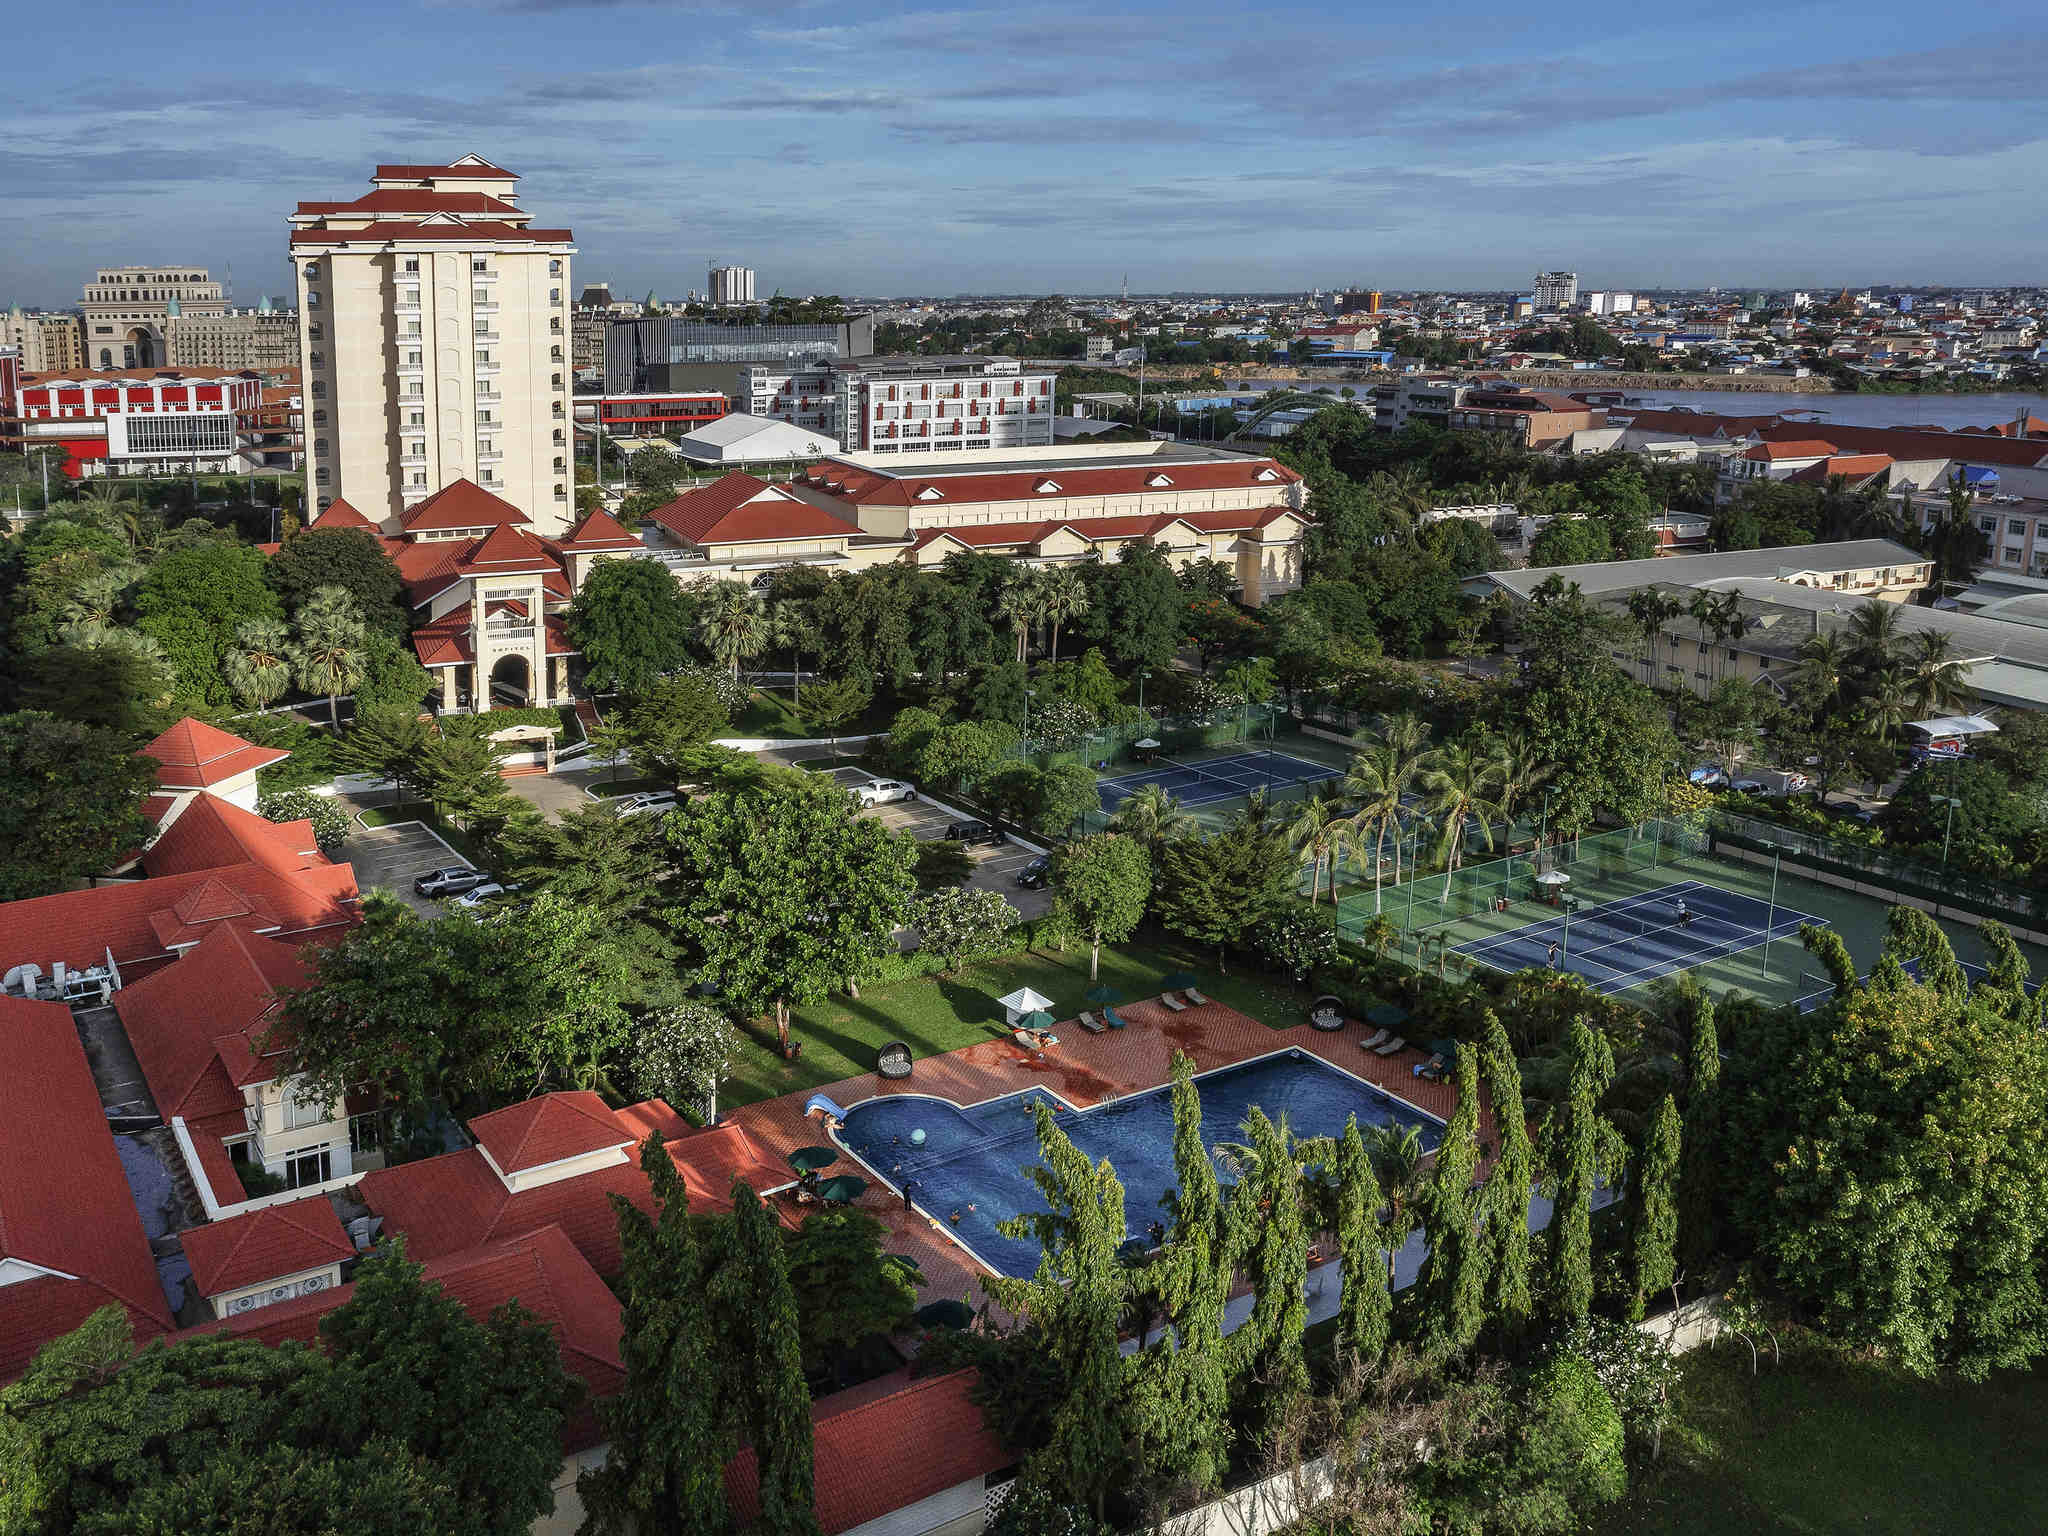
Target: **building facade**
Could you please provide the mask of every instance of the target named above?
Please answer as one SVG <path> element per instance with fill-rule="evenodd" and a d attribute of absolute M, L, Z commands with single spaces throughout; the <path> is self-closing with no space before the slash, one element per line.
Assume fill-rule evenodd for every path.
<path fill-rule="evenodd" d="M 449 485 L 468 479 L 528 512 L 538 532 L 555 533 L 572 521 L 570 271 L 574 247 L 569 229 L 536 227 L 516 203 L 515 174 L 472 154 L 447 165 L 379 165 L 369 194 L 347 203 L 302 203 L 291 216 L 290 253 L 297 280 L 312 492 L 317 508 L 344 498 L 379 525 L 394 526 L 405 512 Z"/>
<path fill-rule="evenodd" d="M 172 318 L 226 315 L 227 307 L 222 287 L 202 268 L 129 266 L 98 270 L 84 291 L 83 330 L 87 365 L 101 369 L 144 368 L 164 365 L 171 360 L 166 329 Z"/>
<path fill-rule="evenodd" d="M 873 356 L 875 325 L 873 314 L 863 314 L 838 323 L 766 324 L 696 320 L 675 316 L 656 316 L 613 323 L 605 341 L 605 392 L 616 395 L 709 389 L 731 392 L 737 389 L 739 366 L 750 364 L 780 365 L 791 372 L 820 367 L 835 359 Z"/>
<path fill-rule="evenodd" d="M 1027 372 L 1016 359 L 996 357 L 933 357 L 907 356 L 860 359 L 838 363 L 831 369 L 835 425 L 824 426 L 848 451 L 882 453 L 933 451 L 982 452 L 1053 443 L 1054 379 L 1050 373 Z M 762 398 L 754 379 L 749 405 Z M 778 414 L 754 409 L 752 414 Z"/>
<path fill-rule="evenodd" d="M 273 375 L 301 366 L 299 317 L 288 310 L 272 308 L 267 298 L 258 308 L 214 314 L 181 313 L 166 320 L 165 334 L 171 366 L 250 370 Z"/>
<path fill-rule="evenodd" d="M 1578 293 L 1577 273 L 1569 271 L 1551 271 L 1536 273 L 1533 292 L 1534 306 L 1539 311 L 1553 311 L 1567 309 L 1576 302 Z"/>
<path fill-rule="evenodd" d="M 26 312 L 17 307 L 0 316 L 0 345 L 15 348 L 21 370 L 28 372 L 73 371 L 84 367 L 83 335 L 79 316 L 73 313 Z"/>
<path fill-rule="evenodd" d="M 752 268 L 735 265 L 711 266 L 708 275 L 708 290 L 711 304 L 720 306 L 746 304 L 755 302 L 755 274 Z"/>
<path fill-rule="evenodd" d="M 264 392 L 262 378 L 254 373 L 211 369 L 134 371 L 78 371 L 23 376 L 15 395 L 14 422 L 25 447 L 61 447 L 67 456 L 61 469 L 71 479 L 94 474 L 234 473 L 250 468 Z"/>

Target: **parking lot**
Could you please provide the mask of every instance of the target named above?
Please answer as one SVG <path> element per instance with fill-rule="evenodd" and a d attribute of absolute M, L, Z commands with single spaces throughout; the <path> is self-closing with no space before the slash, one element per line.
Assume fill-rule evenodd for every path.
<path fill-rule="evenodd" d="M 400 898 L 423 916 L 439 916 L 444 910 L 440 902 L 414 894 L 414 881 L 428 871 L 445 866 L 468 866 L 468 862 L 418 822 L 368 829 L 357 824 L 339 857 L 353 865 L 360 889 L 378 888 Z"/>
<path fill-rule="evenodd" d="M 1000 845 L 983 845 L 966 849 L 975 866 L 966 884 L 968 888 L 996 890 L 1007 898 L 1027 920 L 1043 916 L 1051 907 L 1051 895 L 1047 889 L 1025 890 L 1015 884 L 1016 873 L 1038 855 L 1034 851 L 1006 842 Z M 862 813 L 876 818 L 892 830 L 908 833 L 923 842 L 942 839 L 954 815 L 921 799 L 871 807 Z M 835 777 L 848 786 L 864 781 L 867 776 L 851 770 L 835 770 Z"/>

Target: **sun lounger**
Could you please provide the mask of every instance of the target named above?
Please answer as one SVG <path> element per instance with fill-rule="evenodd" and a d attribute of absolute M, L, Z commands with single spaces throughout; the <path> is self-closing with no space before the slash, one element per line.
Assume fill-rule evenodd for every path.
<path fill-rule="evenodd" d="M 1082 1012 L 1077 1017 L 1076 1022 L 1085 1030 L 1093 1034 L 1103 1034 L 1107 1027 L 1091 1012 Z"/>
<path fill-rule="evenodd" d="M 1200 1006 L 1205 1005 L 1210 1001 L 1201 992 L 1191 987 L 1185 989 L 1183 994 L 1189 1005 Z"/>
<path fill-rule="evenodd" d="M 1434 1081 L 1440 1081 L 1445 1067 L 1444 1057 L 1439 1054 L 1433 1056 L 1426 1062 L 1417 1064 L 1411 1068 L 1412 1075 Z"/>
<path fill-rule="evenodd" d="M 1407 1047 L 1406 1038 L 1395 1036 L 1381 1045 L 1374 1048 L 1374 1054 L 1385 1057 L 1396 1054 Z"/>
<path fill-rule="evenodd" d="M 1105 1009 L 1103 1016 L 1104 1022 L 1112 1029 L 1122 1030 L 1127 1027 L 1125 1022 L 1110 1009 Z"/>
<path fill-rule="evenodd" d="M 1175 1012 L 1186 1011 L 1188 1005 L 1175 996 L 1172 992 L 1167 992 L 1160 995 L 1160 1001 L 1170 1010 Z"/>
<path fill-rule="evenodd" d="M 1385 1028 L 1380 1028 L 1377 1032 L 1360 1042 L 1361 1048 L 1368 1051 L 1375 1050 L 1390 1038 L 1390 1031 Z"/>

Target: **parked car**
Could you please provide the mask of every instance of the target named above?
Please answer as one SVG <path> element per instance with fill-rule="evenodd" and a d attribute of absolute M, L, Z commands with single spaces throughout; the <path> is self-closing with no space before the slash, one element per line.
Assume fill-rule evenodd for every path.
<path fill-rule="evenodd" d="M 1745 777 L 1733 780 L 1730 786 L 1733 790 L 1739 793 L 1758 795 L 1766 794 L 1770 792 L 1764 782 L 1758 779 Z"/>
<path fill-rule="evenodd" d="M 467 910 L 477 911 L 496 899 L 520 890 L 517 884 L 507 885 L 494 880 L 488 880 L 455 899 L 454 904 Z"/>
<path fill-rule="evenodd" d="M 622 818 L 663 812 L 678 804 L 678 796 L 672 791 L 648 791 L 619 797 L 614 801 L 615 815 Z"/>
<path fill-rule="evenodd" d="M 946 837 L 965 846 L 985 845 L 1002 845 L 1005 841 L 1004 834 L 988 822 L 977 819 L 951 822 L 946 829 Z"/>
<path fill-rule="evenodd" d="M 916 792 L 910 784 L 895 779 L 876 778 L 855 786 L 851 791 L 863 808 L 888 803 L 915 800 Z"/>
<path fill-rule="evenodd" d="M 1821 808 L 1826 814 L 1867 826 L 1875 821 L 1875 812 L 1865 808 L 1852 801 L 1842 800 L 1826 801 Z"/>
<path fill-rule="evenodd" d="M 1014 878 L 1016 886 L 1032 890 L 1042 889 L 1048 883 L 1050 871 L 1050 860 L 1048 856 L 1041 855 L 1032 859 L 1016 873 Z"/>
<path fill-rule="evenodd" d="M 424 897 L 444 897 L 459 896 L 489 881 L 490 875 L 465 865 L 454 865 L 434 869 L 418 877 L 415 882 L 415 892 Z"/>

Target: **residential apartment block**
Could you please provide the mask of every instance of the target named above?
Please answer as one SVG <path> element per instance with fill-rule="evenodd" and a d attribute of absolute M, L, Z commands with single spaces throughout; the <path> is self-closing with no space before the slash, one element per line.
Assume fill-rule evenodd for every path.
<path fill-rule="evenodd" d="M 395 527 L 403 512 L 465 478 L 522 508 L 543 534 L 566 528 L 571 520 L 570 230 L 538 227 L 516 201 L 515 174 L 471 154 L 448 165 L 379 165 L 369 194 L 352 201 L 301 203 L 291 216 L 290 255 L 297 277 L 312 493 L 319 508 L 343 499 L 378 525 Z"/>
<path fill-rule="evenodd" d="M 84 368 L 83 336 L 80 317 L 73 313 L 26 312 L 18 307 L 0 315 L 0 346 L 15 348 L 20 368 L 26 372 L 56 372 Z"/>
<path fill-rule="evenodd" d="M 1052 444 L 1054 383 L 1051 373 L 1026 373 L 1015 358 L 961 356 L 844 358 L 818 368 L 787 371 L 763 364 L 745 368 L 736 410 L 828 434 L 848 451 L 877 453 L 976 452 Z"/>
<path fill-rule="evenodd" d="M 752 268 L 735 265 L 711 266 L 708 273 L 708 291 L 711 304 L 719 306 L 749 304 L 755 301 L 755 274 Z"/>
<path fill-rule="evenodd" d="M 1535 309 L 1540 312 L 1562 311 L 1569 308 L 1576 302 L 1578 295 L 1578 280 L 1576 272 L 1566 271 L 1537 272 L 1534 282 L 1533 295 Z"/>
<path fill-rule="evenodd" d="M 273 307 L 267 297 L 258 307 L 215 314 L 180 313 L 168 319 L 164 330 L 172 366 L 251 370 L 274 375 L 300 367 L 300 330 L 297 314 Z"/>

